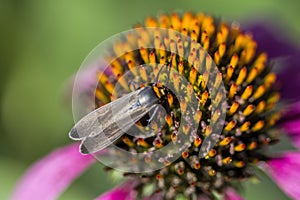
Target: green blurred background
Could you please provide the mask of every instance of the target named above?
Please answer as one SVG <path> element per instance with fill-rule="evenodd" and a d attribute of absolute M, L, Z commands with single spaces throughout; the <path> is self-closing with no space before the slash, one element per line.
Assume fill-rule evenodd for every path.
<path fill-rule="evenodd" d="M 50 1 L 28 0 L 0 0 L 0 21 L 1 25 L 0 40 L 0 68 L 0 135 L 0 199 L 7 199 L 15 183 L 29 165 L 55 148 L 71 143 L 67 134 L 73 123 L 72 115 L 69 101 L 70 93 L 68 85 L 70 78 L 78 69 L 81 63 L 88 53 L 100 42 L 112 35 L 130 28 L 137 22 L 141 22 L 148 15 L 154 16 L 160 13 L 170 11 L 203 11 L 230 21 L 235 20 L 247 25 L 247 22 L 263 19 L 268 19 L 283 27 L 284 32 L 289 39 L 299 44 L 300 23 L 299 0 L 286 1 L 274 0 L 254 0 L 250 1 L 226 0 L 180 0 L 164 0 L 138 1 L 140 0 L 88 1 L 54 0 Z M 102 167 L 99 163 L 92 167 L 69 188 L 60 199 L 92 199 L 115 184 L 107 175 L 102 172 Z M 245 196 L 249 200 L 256 199 L 287 199 L 274 183 L 263 175 L 262 183 L 255 185 L 247 182 Z"/>

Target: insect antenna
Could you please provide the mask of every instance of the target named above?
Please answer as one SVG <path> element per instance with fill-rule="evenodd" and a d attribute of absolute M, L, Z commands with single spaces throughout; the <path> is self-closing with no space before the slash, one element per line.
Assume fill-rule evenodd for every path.
<path fill-rule="evenodd" d="M 155 82 L 153 83 L 156 83 L 160 80 L 158 80 L 161 73 L 162 73 L 162 69 L 165 67 L 169 68 L 168 69 L 168 77 L 167 82 L 168 82 L 170 78 L 170 74 L 172 66 L 172 61 L 173 57 L 175 54 L 176 53 L 171 53 L 171 55 L 170 60 L 168 64 L 162 66 L 159 71 L 155 79 Z"/>

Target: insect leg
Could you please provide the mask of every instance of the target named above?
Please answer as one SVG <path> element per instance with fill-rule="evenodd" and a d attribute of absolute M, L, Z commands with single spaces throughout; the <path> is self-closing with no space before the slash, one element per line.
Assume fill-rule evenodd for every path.
<path fill-rule="evenodd" d="M 134 82 L 136 81 L 130 80 L 129 83 L 129 87 L 132 91 L 136 91 L 138 89 L 138 85 L 137 87 L 138 83 Z"/>
<path fill-rule="evenodd" d="M 153 113 L 147 121 L 148 121 L 148 126 L 150 124 L 154 117 L 156 115 L 159 108 L 159 106 L 156 106 Z"/>

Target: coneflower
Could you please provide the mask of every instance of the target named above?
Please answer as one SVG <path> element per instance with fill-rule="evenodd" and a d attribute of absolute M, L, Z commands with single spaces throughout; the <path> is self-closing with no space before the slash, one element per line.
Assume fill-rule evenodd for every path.
<path fill-rule="evenodd" d="M 150 124 L 151 131 L 156 133 L 147 138 L 125 133 L 113 144 L 127 152 L 143 153 L 143 161 L 146 166 L 151 166 L 158 162 L 157 157 L 150 156 L 169 144 L 186 145 L 173 154 L 181 154 L 172 160 L 165 159 L 158 161 L 163 164 L 155 170 L 142 170 L 134 168 L 135 159 L 127 159 L 126 153 L 118 152 L 109 149 L 95 156 L 101 160 L 102 156 L 118 158 L 107 170 L 113 170 L 111 166 L 122 169 L 123 165 L 134 166 L 129 173 L 124 173 L 129 180 L 116 189 L 103 195 L 100 199 L 111 199 L 113 194 L 117 198 L 173 199 L 183 197 L 190 199 L 216 199 L 220 197 L 227 199 L 241 198 L 233 192 L 238 190 L 242 181 L 255 176 L 255 167 L 266 167 L 291 198 L 298 198 L 298 186 L 293 188 L 287 186 L 276 172 L 280 170 L 289 177 L 290 184 L 298 184 L 297 179 L 291 177 L 291 173 L 285 172 L 296 166 L 300 166 L 300 161 L 291 162 L 300 157 L 298 152 L 275 155 L 265 151 L 269 146 L 278 142 L 282 133 L 291 129 L 292 120 L 298 122 L 298 112 L 288 119 L 285 113 L 279 106 L 280 96 L 280 85 L 276 80 L 277 76 L 272 70 L 273 63 L 268 59 L 268 52 L 263 51 L 256 42 L 251 33 L 241 31 L 236 23 L 228 24 L 202 13 L 195 14 L 187 11 L 181 16 L 176 13 L 162 15 L 157 18 L 148 17 L 143 24 L 136 25 L 135 34 L 139 37 L 134 37 L 129 33 L 120 41 L 115 41 L 111 52 L 102 59 L 110 61 L 106 71 L 99 71 L 94 76 L 99 78 L 97 84 L 80 91 L 81 95 L 91 95 L 98 108 L 114 99 L 119 98 L 122 94 L 113 92 L 117 84 L 125 93 L 135 89 L 132 84 L 144 82 L 153 84 L 149 77 L 165 76 L 170 81 L 173 89 L 164 93 L 165 102 L 162 106 L 167 110 L 163 118 L 166 125 L 160 127 L 154 122 Z M 197 107 L 186 107 L 194 94 L 197 101 Z M 221 133 L 216 133 L 212 126 L 212 122 L 221 127 Z M 22 192 L 16 190 L 14 199 L 22 199 Z M 129 72 L 135 77 L 132 81 L 123 77 Z M 175 94 L 183 91 L 185 95 L 184 99 L 178 98 Z M 143 130 L 144 118 L 138 122 L 139 128 Z M 293 137 L 299 139 L 297 130 L 293 128 Z M 188 84 L 182 84 L 180 76 L 188 80 Z M 157 88 L 163 88 L 159 81 L 155 83 Z M 283 115 L 286 120 L 276 125 Z M 150 66 L 151 70 L 147 71 L 144 66 Z M 214 66 L 219 72 L 212 73 Z M 24 183 L 19 187 L 24 191 Z M 146 85 L 138 84 L 138 88 Z M 206 143 L 208 137 L 211 143 Z M 224 118 L 220 117 L 224 111 Z M 90 157 L 87 162 L 92 163 Z M 289 168 L 294 162 L 295 166 Z M 28 200 L 30 195 L 25 196 Z M 165 70 L 160 69 L 165 66 Z M 226 104 L 222 104 L 223 99 Z"/>

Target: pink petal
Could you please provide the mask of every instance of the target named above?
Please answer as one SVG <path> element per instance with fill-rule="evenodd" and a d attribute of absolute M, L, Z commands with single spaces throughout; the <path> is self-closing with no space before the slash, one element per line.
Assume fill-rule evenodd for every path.
<path fill-rule="evenodd" d="M 229 188 L 228 188 L 225 193 L 224 200 L 243 200 L 243 198 L 238 195 L 234 190 L 235 189 Z"/>
<path fill-rule="evenodd" d="M 268 163 L 269 168 L 268 172 L 278 184 L 287 195 L 294 199 L 300 199 L 300 170 L 299 172 L 300 166 L 300 152 L 288 152 L 290 153 L 285 153 L 282 157 L 270 160 Z"/>
<path fill-rule="evenodd" d="M 75 80 L 77 84 L 73 86 L 76 86 L 79 92 L 84 92 L 95 89 L 97 84 L 98 84 L 98 80 L 97 76 L 98 72 L 102 72 L 106 69 L 104 68 L 108 65 L 103 61 L 102 60 L 89 66 L 86 66 L 80 69 L 77 73 L 75 79 L 77 80 Z M 104 73 L 108 75 L 112 74 L 111 73 L 110 69 L 108 67 Z"/>
<path fill-rule="evenodd" d="M 289 121 L 283 124 L 282 126 L 289 134 L 294 135 L 299 135 L 300 138 L 300 119 L 297 120 Z"/>
<path fill-rule="evenodd" d="M 103 194 L 95 199 L 96 200 L 135 200 L 136 198 L 136 191 L 133 189 L 137 186 L 138 182 L 134 180 L 129 180 L 119 186 Z"/>
<path fill-rule="evenodd" d="M 45 200 L 56 199 L 72 182 L 76 178 L 88 167 L 94 162 L 93 156 L 84 156 L 79 153 L 78 148 L 79 150 L 78 144 L 73 144 L 56 150 L 37 162 L 27 170 L 25 174 L 20 180 L 17 185 L 14 191 L 11 200 Z"/>
<path fill-rule="evenodd" d="M 292 141 L 295 145 L 295 146 L 300 148 L 300 102 L 297 102 L 289 107 L 285 114 L 279 123 L 279 125 L 287 134 L 292 140 Z"/>
<path fill-rule="evenodd" d="M 287 36 L 286 35 L 286 31 L 285 33 L 281 26 L 276 26 L 277 24 L 272 21 L 259 21 L 255 20 L 250 23 L 246 24 L 245 28 L 244 29 L 252 34 L 255 41 L 257 42 L 258 46 L 258 52 L 267 52 L 269 58 L 275 58 L 284 56 L 288 56 L 297 54 L 299 51 L 299 49 L 292 40 L 288 40 L 291 38 Z"/>
<path fill-rule="evenodd" d="M 291 140 L 294 145 L 299 148 L 300 148 L 300 119 L 298 120 L 287 122 L 281 125 L 281 126 L 284 130 L 286 133 L 292 140 Z"/>
<path fill-rule="evenodd" d="M 145 197 L 143 197 L 143 200 L 161 200 L 163 197 L 163 192 L 155 192 L 155 193 Z"/>
<path fill-rule="evenodd" d="M 117 199 L 124 200 L 135 200 L 137 195 L 135 191 L 133 190 L 139 183 L 138 181 L 130 180 L 115 188 L 110 191 L 103 194 L 94 200 L 113 200 Z M 230 188 L 226 190 L 226 191 L 224 200 L 243 200 L 243 198 L 238 195 L 233 189 Z M 161 194 L 157 193 L 153 195 L 148 197 L 143 198 L 143 200 L 157 200 L 162 199 Z M 206 197 L 202 197 L 202 196 L 197 199 L 199 200 L 205 200 L 209 199 Z"/>

